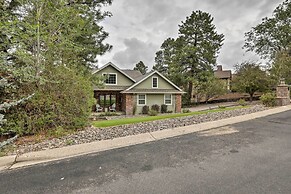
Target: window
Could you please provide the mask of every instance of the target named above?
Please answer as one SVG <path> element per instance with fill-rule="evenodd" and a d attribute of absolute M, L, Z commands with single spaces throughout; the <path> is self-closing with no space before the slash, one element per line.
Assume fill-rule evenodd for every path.
<path fill-rule="evenodd" d="M 138 94 L 138 99 L 137 102 L 138 100 L 138 105 L 146 105 L 146 95 L 145 94 L 141 94 L 139 96 Z"/>
<path fill-rule="evenodd" d="M 117 74 L 113 73 L 107 73 L 109 74 L 104 74 L 102 75 L 106 77 L 105 84 L 114 85 L 118 84 L 117 83 Z"/>
<path fill-rule="evenodd" d="M 158 88 L 158 77 L 153 77 L 152 80 L 152 88 Z"/>
<path fill-rule="evenodd" d="M 168 105 L 172 105 L 172 94 L 165 94 L 164 97 L 164 104 Z"/>

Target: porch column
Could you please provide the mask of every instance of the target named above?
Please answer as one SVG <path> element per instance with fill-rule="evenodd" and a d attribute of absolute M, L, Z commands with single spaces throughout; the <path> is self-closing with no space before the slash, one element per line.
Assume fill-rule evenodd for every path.
<path fill-rule="evenodd" d="M 175 112 L 177 113 L 181 113 L 182 102 L 182 98 L 181 94 L 176 94 L 175 97 L 176 95 L 175 102 Z"/>
<path fill-rule="evenodd" d="M 125 106 L 125 114 L 128 115 L 133 115 L 133 102 L 134 104 L 133 94 L 125 94 L 125 101 L 123 102 Z"/>
<path fill-rule="evenodd" d="M 276 92 L 276 96 L 277 106 L 285 106 L 290 104 L 290 95 L 289 86 L 287 84 L 286 85 L 284 80 L 281 80 L 280 86 L 279 84 L 277 87 Z"/>

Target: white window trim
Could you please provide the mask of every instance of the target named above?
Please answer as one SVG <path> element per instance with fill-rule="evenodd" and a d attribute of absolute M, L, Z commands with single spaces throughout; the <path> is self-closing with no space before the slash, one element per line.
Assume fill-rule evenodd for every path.
<path fill-rule="evenodd" d="M 103 76 L 106 76 L 111 74 L 116 76 L 116 83 L 114 84 L 103 83 L 106 85 L 117 85 L 117 73 L 102 73 Z M 106 81 L 106 80 L 105 79 L 105 81 Z"/>
<path fill-rule="evenodd" d="M 173 99 L 173 95 L 171 94 L 164 94 L 164 104 L 167 105 L 172 105 Z M 170 95 L 171 97 L 171 103 L 169 104 L 166 103 L 166 95 Z"/>
<path fill-rule="evenodd" d="M 158 77 L 154 76 L 152 78 L 152 88 L 156 88 L 154 89 L 158 88 L 158 84 L 159 86 L 158 81 Z M 157 80 L 157 87 L 153 87 L 153 81 L 155 77 Z"/>
<path fill-rule="evenodd" d="M 137 97 L 137 105 L 139 106 L 143 106 L 147 105 L 147 95 L 145 94 L 138 94 Z M 140 95 L 144 95 L 145 97 L 145 98 L 144 101 L 145 99 L 145 104 L 139 104 L 139 97 Z"/>

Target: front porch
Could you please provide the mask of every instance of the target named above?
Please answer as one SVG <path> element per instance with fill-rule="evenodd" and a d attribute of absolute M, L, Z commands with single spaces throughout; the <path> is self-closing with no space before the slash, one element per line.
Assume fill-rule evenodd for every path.
<path fill-rule="evenodd" d="M 99 104 L 102 109 L 103 110 L 99 112 L 109 112 L 111 106 L 112 109 L 112 105 L 115 104 L 115 111 L 118 112 L 124 112 L 122 104 L 123 96 L 120 92 L 122 91 L 105 91 L 95 90 L 94 93 L 94 98 L 96 99 L 96 103 L 95 105 Z M 96 106 L 94 106 L 93 109 L 94 112 L 96 112 Z"/>

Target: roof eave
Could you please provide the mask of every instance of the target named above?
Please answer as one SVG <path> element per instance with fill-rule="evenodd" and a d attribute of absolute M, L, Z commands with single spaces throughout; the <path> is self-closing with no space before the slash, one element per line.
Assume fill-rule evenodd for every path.
<path fill-rule="evenodd" d="M 98 73 L 98 72 L 111 65 L 113 67 L 118 71 L 124 75 L 135 83 L 136 83 L 136 80 L 134 79 L 124 72 L 111 62 L 109 62 L 103 66 L 99 69 L 94 71 L 92 74 Z"/>
<path fill-rule="evenodd" d="M 146 94 L 163 94 L 167 93 L 172 94 L 182 94 L 187 93 L 183 91 L 179 91 L 173 92 L 174 91 L 164 92 L 158 92 L 160 91 L 153 92 L 139 91 L 141 92 L 134 91 L 130 91 L 130 90 L 128 91 L 123 91 L 120 93 L 127 94 L 141 94 L 139 93 Z"/>
<path fill-rule="evenodd" d="M 156 73 L 161 77 L 167 81 L 169 83 L 175 88 L 179 91 L 183 92 L 182 89 L 181 89 L 177 86 L 164 76 L 160 73 L 158 71 L 154 71 L 139 81 L 137 82 L 127 89 L 125 90 L 128 91 L 135 87 L 141 83 L 145 80 L 149 78 L 151 76 Z"/>

